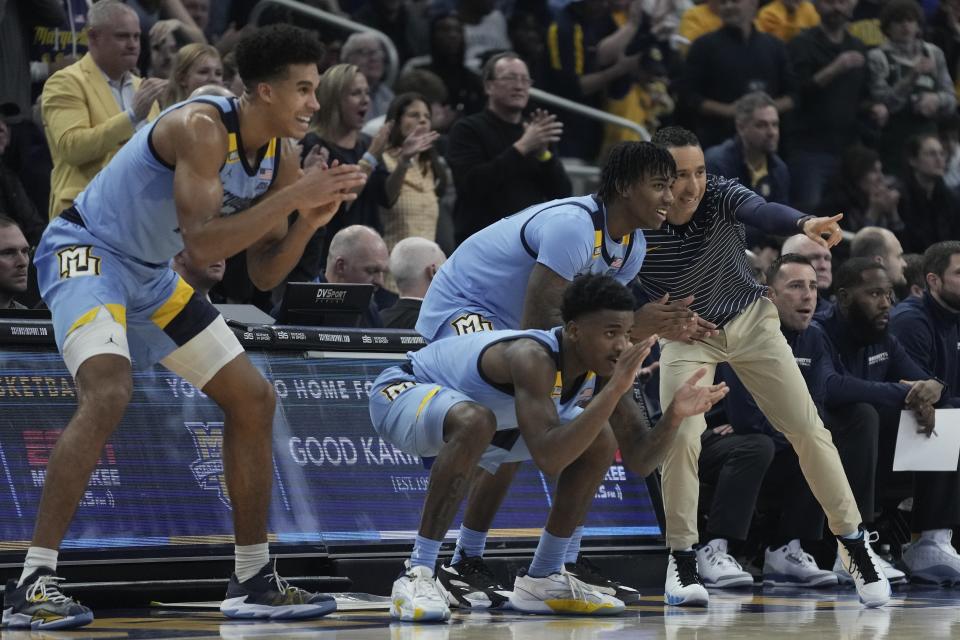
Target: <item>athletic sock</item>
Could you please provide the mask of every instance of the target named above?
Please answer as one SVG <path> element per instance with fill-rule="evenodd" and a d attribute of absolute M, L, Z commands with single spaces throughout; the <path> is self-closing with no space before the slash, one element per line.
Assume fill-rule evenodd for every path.
<path fill-rule="evenodd" d="M 552 535 L 544 529 L 539 541 L 533 560 L 528 570 L 528 575 L 535 578 L 542 578 L 556 573 L 560 573 L 563 567 L 564 557 L 571 538 L 561 538 Z"/>
<path fill-rule="evenodd" d="M 57 568 L 58 554 L 58 550 L 32 546 L 28 548 L 23 568 L 17 587 L 22 586 L 25 580 L 39 568 L 44 567 L 51 569 L 55 572 Z"/>
<path fill-rule="evenodd" d="M 268 543 L 261 543 L 252 545 L 235 545 L 235 573 L 239 582 L 242 583 L 257 575 L 261 568 L 265 565 L 269 563 L 269 552 Z"/>
<path fill-rule="evenodd" d="M 434 572 L 437 559 L 442 540 L 434 540 L 418 535 L 417 534 L 413 551 L 410 560 L 411 567 L 420 566 L 426 567 L 430 570 L 431 574 Z"/>
<path fill-rule="evenodd" d="M 584 527 L 579 525 L 575 529 L 571 537 L 565 554 L 564 563 L 574 563 L 576 562 L 580 552 L 581 540 L 583 535 Z"/>
<path fill-rule="evenodd" d="M 488 531 L 475 531 L 461 524 L 458 537 L 457 544 L 451 563 L 455 564 L 463 560 L 464 554 L 468 557 L 482 557 L 484 552 L 487 535 Z"/>

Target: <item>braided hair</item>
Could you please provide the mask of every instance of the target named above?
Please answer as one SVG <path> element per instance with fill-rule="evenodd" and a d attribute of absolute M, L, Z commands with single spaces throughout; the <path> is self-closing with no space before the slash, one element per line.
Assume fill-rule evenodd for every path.
<path fill-rule="evenodd" d="M 676 177 L 676 165 L 670 153 L 664 148 L 650 142 L 637 142 L 621 142 L 612 148 L 601 173 L 598 194 L 601 200 L 608 202 L 624 193 L 630 186 L 646 178 L 657 176 Z"/>

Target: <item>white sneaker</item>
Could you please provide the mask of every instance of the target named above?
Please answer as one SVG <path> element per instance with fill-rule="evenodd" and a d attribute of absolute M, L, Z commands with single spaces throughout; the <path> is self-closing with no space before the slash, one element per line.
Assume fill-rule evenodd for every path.
<path fill-rule="evenodd" d="M 410 562 L 406 560 L 405 565 L 406 572 L 395 581 L 392 588 L 390 613 L 392 618 L 405 621 L 414 621 L 418 622 L 447 620 L 450 616 L 450 611 L 445 594 L 442 593 L 434 578 L 433 573 L 429 568 L 422 566 L 410 566 Z"/>
<path fill-rule="evenodd" d="M 786 545 L 773 550 L 768 547 L 765 551 L 763 575 L 763 581 L 765 585 L 778 586 L 796 586 L 816 588 L 834 586 L 838 584 L 838 578 L 834 572 L 819 568 L 811 555 L 807 554 L 802 548 L 799 540 L 793 539 Z"/>
<path fill-rule="evenodd" d="M 948 586 L 960 583 L 960 557 L 951 542 L 952 530 L 937 530 L 924 533 L 919 540 L 905 547 L 903 555 L 903 561 L 911 575 L 911 579 L 915 581 L 939 584 Z"/>
<path fill-rule="evenodd" d="M 613 615 L 621 613 L 624 609 L 624 603 L 614 597 L 600 592 L 568 573 L 562 572 L 539 578 L 527 575 L 522 571 L 515 579 L 513 592 L 510 597 L 510 604 L 516 610 L 527 613 L 596 615 Z"/>
<path fill-rule="evenodd" d="M 728 544 L 725 539 L 715 539 L 700 547 L 696 552 L 697 565 L 700 577 L 704 586 L 718 588 L 735 588 L 750 587 L 754 584 L 752 575 L 742 569 L 741 565 L 727 552 Z"/>
<path fill-rule="evenodd" d="M 854 540 L 849 540 L 838 536 L 838 546 L 841 564 L 853 578 L 860 601 L 868 607 L 878 607 L 887 604 L 891 595 L 891 590 L 889 582 L 880 567 L 879 559 L 872 549 L 870 543 L 878 539 L 878 534 L 861 530 L 861 538 Z"/>
<path fill-rule="evenodd" d="M 709 599 L 708 593 L 702 582 L 698 573 L 697 562 L 697 553 L 693 551 L 670 551 L 666 575 L 664 599 L 666 604 L 677 606 L 707 606 Z"/>
<path fill-rule="evenodd" d="M 882 571 L 887 578 L 891 585 L 900 584 L 904 584 L 908 581 L 905 573 L 897 568 L 881 556 L 877 556 L 877 560 L 880 566 Z M 838 552 L 833 569 L 833 571 L 841 584 L 848 585 L 854 584 L 854 580 L 846 570 L 843 565 Z"/>

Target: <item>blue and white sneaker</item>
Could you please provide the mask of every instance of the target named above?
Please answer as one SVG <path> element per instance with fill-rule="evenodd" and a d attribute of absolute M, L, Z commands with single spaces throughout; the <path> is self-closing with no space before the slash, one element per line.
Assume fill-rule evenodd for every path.
<path fill-rule="evenodd" d="M 336 610 L 336 600 L 327 594 L 315 594 L 290 585 L 277 574 L 276 569 L 267 564 L 253 577 L 241 583 L 235 573 L 231 576 L 226 595 L 220 606 L 221 611 L 227 618 L 284 620 L 307 619 L 323 616 Z"/>
<path fill-rule="evenodd" d="M 768 547 L 765 552 L 763 579 L 765 585 L 774 586 L 789 586 L 811 588 L 824 588 L 838 585 L 838 576 L 835 572 L 819 568 L 812 556 L 804 551 L 799 540 L 793 539 L 788 544 L 774 549 Z"/>
<path fill-rule="evenodd" d="M 696 606 L 707 607 L 709 602 L 709 595 L 699 576 L 696 551 L 670 551 L 668 559 L 668 565 L 666 575 L 664 599 L 666 604 L 674 606 Z"/>
<path fill-rule="evenodd" d="M 918 540 L 904 547 L 903 561 L 910 573 L 911 580 L 915 582 L 928 583 L 950 586 L 960 584 L 960 557 L 951 542 L 952 531 L 947 529 L 927 532 Z"/>
<path fill-rule="evenodd" d="M 2 619 L 2 627 L 10 629 L 29 629 L 33 631 L 65 629 L 80 627 L 91 623 L 94 617 L 92 611 L 70 597 L 64 595 L 60 592 L 59 584 L 63 579 L 54 575 L 53 570 L 42 566 L 28 577 L 19 588 L 14 580 L 8 581 L 5 589 Z"/>

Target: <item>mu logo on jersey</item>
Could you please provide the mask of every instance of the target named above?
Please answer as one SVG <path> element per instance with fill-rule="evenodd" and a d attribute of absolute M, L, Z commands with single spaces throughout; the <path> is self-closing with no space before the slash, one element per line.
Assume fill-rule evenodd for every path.
<path fill-rule="evenodd" d="M 208 491 L 216 491 L 221 502 L 229 509 L 231 508 L 223 467 L 222 453 L 223 431 L 224 422 L 185 422 L 184 425 L 192 436 L 198 457 L 190 466 L 191 470 L 201 489 Z"/>
<path fill-rule="evenodd" d="M 91 246 L 75 246 L 62 250 L 57 253 L 59 259 L 60 275 L 61 279 L 84 276 L 95 276 L 100 275 L 100 258 L 93 255 Z"/>

